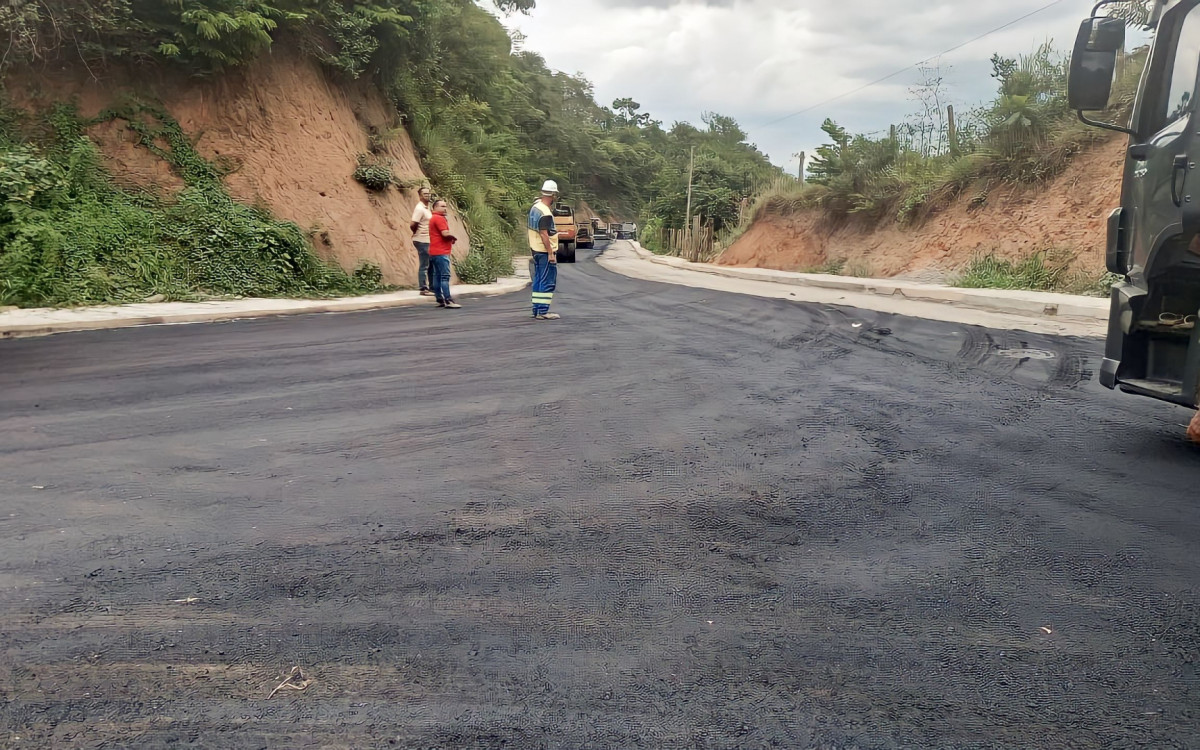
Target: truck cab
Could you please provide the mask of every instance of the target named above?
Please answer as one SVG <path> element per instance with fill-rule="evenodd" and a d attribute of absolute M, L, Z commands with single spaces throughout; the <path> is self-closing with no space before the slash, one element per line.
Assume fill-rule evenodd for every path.
<path fill-rule="evenodd" d="M 1107 108 L 1118 56 L 1125 44 L 1125 21 L 1097 14 L 1112 1 L 1100 2 L 1081 26 L 1072 58 L 1068 91 L 1071 106 L 1085 123 L 1126 133 L 1130 139 L 1124 167 L 1121 204 L 1109 217 L 1106 256 L 1107 270 L 1123 278 L 1112 289 L 1109 328 L 1100 378 L 1105 387 L 1195 408 L 1200 402 L 1200 281 L 1200 158 L 1200 116 L 1195 105 L 1200 94 L 1200 0 L 1157 0 L 1150 21 L 1156 31 L 1128 124 L 1104 122 L 1088 117 Z"/>

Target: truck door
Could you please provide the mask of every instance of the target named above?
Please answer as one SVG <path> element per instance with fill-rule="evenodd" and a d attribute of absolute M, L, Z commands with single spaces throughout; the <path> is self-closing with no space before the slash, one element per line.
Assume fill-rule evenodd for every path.
<path fill-rule="evenodd" d="M 1129 238 L 1132 242 L 1134 274 L 1150 278 L 1165 271 L 1165 265 L 1156 260 L 1165 243 L 1179 244 L 1184 228 L 1184 211 L 1191 207 L 1200 212 L 1200 171 L 1195 167 L 1200 160 L 1200 138 L 1194 137 L 1198 119 L 1196 115 L 1197 83 L 1200 76 L 1200 0 L 1191 0 L 1177 4 L 1164 15 L 1141 93 L 1134 129 L 1143 139 L 1130 147 L 1126 173 L 1130 198 L 1124 204 L 1135 207 Z"/>

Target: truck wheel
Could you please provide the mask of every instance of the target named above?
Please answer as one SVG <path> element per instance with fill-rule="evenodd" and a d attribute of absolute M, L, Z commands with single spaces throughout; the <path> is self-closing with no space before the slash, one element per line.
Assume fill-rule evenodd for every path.
<path fill-rule="evenodd" d="M 559 262 L 568 263 L 575 263 L 575 243 L 561 243 L 557 256 Z"/>

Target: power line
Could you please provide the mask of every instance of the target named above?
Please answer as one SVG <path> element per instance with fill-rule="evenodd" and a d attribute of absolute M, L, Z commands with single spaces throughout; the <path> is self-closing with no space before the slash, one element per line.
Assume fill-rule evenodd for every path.
<path fill-rule="evenodd" d="M 895 71 L 889 74 L 857 88 L 835 96 L 791 114 L 764 123 L 761 127 L 768 127 L 809 112 L 861 92 L 893 78 L 912 69 L 967 46 L 1020 23 L 1053 7 L 1061 4 L 1068 0 L 1053 0 L 1053 1 L 1016 19 L 939 53 Z"/>

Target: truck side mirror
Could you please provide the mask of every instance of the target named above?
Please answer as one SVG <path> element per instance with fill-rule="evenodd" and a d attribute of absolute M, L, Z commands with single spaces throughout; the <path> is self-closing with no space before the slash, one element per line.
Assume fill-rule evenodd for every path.
<path fill-rule="evenodd" d="M 1077 111 L 1098 111 L 1106 108 L 1110 99 L 1116 68 L 1118 51 L 1124 48 L 1126 27 L 1123 19 L 1101 17 L 1096 17 L 1084 20 L 1079 31 L 1071 60 L 1068 88 L 1068 99 L 1070 108 Z"/>

